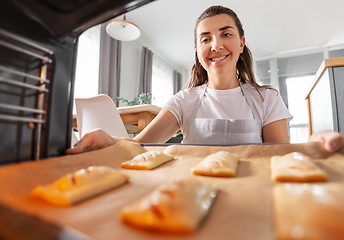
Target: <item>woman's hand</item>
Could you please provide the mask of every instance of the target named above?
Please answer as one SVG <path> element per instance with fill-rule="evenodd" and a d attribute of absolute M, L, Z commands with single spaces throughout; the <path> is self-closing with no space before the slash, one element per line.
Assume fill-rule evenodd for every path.
<path fill-rule="evenodd" d="M 336 151 L 341 148 L 344 144 L 344 139 L 343 135 L 337 132 L 328 130 L 326 131 L 324 131 L 316 133 L 310 136 L 308 142 L 324 142 L 325 150 L 329 152 L 333 152 Z"/>
<path fill-rule="evenodd" d="M 70 148 L 66 150 L 66 154 L 73 154 L 85 152 L 94 150 L 107 147 L 112 145 L 118 142 L 119 140 L 115 138 L 112 137 L 104 131 L 100 129 L 99 130 L 95 130 L 86 134 L 85 135 L 80 141 L 75 144 L 73 148 Z"/>

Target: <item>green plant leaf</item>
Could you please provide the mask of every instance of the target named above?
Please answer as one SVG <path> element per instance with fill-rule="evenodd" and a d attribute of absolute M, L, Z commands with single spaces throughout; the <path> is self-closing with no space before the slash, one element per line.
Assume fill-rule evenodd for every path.
<path fill-rule="evenodd" d="M 114 101 L 124 102 L 128 105 L 126 106 L 131 106 L 138 105 L 147 104 L 149 103 L 149 99 L 150 99 L 154 96 L 150 93 L 142 93 L 140 94 L 132 100 L 130 100 L 120 97 L 113 98 Z"/>

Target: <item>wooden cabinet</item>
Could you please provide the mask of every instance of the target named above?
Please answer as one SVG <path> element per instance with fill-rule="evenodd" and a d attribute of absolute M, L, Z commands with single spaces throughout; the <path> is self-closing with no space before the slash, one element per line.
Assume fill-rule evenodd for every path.
<path fill-rule="evenodd" d="M 310 131 L 310 135 L 317 132 L 325 130 L 333 130 L 344 134 L 344 56 L 339 58 L 325 59 L 318 70 L 314 81 L 310 89 L 307 94 L 306 99 L 308 103 Z"/>

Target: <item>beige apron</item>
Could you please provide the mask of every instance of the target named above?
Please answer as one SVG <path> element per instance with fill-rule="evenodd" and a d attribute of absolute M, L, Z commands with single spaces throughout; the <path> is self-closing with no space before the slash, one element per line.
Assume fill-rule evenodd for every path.
<path fill-rule="evenodd" d="M 254 143 L 262 143 L 262 123 L 257 110 L 249 95 L 239 82 L 241 90 L 252 112 L 254 119 L 223 119 L 201 118 L 195 118 L 197 112 L 206 91 L 207 87 L 202 91 L 195 105 L 189 121 L 188 126 L 182 143 L 203 144 L 231 144 Z"/>

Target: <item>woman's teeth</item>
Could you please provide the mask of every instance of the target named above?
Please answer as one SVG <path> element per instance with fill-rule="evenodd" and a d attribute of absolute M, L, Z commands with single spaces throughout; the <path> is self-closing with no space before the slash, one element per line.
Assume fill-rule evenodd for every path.
<path fill-rule="evenodd" d="M 225 59 L 228 55 L 224 56 L 223 56 L 215 58 L 211 58 L 210 60 L 214 62 L 217 61 Z"/>

